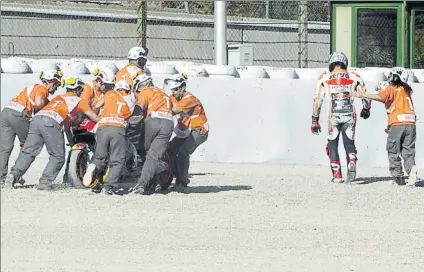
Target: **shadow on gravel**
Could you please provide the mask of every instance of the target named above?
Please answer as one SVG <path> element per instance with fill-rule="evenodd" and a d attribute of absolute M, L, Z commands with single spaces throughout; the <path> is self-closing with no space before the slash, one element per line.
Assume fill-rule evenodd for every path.
<path fill-rule="evenodd" d="M 159 194 L 166 195 L 170 193 L 175 193 L 192 194 L 192 193 L 196 194 L 216 193 L 228 191 L 238 191 L 249 190 L 253 189 L 253 187 L 244 185 L 226 186 L 195 186 L 191 187 L 189 186 L 186 191 L 182 192 L 180 191 L 174 190 L 173 186 L 174 184 L 167 190 L 165 190 L 158 192 L 154 194 Z M 129 193 L 128 189 L 126 188 L 122 188 L 125 190 L 121 191 L 120 195 L 125 195 Z"/>
<path fill-rule="evenodd" d="M 217 175 L 224 175 L 224 173 L 190 173 L 189 176 L 189 178 L 193 176 L 202 176 Z"/>
<path fill-rule="evenodd" d="M 36 188 L 39 186 L 35 184 L 31 184 L 33 185 L 23 185 L 14 187 L 14 189 L 23 189 Z"/>
<path fill-rule="evenodd" d="M 175 193 L 192 194 L 192 193 L 196 194 L 216 193 L 228 191 L 238 191 L 249 190 L 253 189 L 253 187 L 244 185 L 226 186 L 198 186 L 188 187 L 187 191 L 182 192 L 180 191 L 174 190 L 173 186 L 174 184 L 169 188 L 169 189 L 161 191 L 155 192 L 155 194 L 159 194 L 166 195 L 170 193 Z M 126 195 L 130 193 L 128 189 L 130 189 L 127 187 L 121 187 L 123 190 L 116 194 L 123 196 Z"/>
<path fill-rule="evenodd" d="M 363 181 L 355 184 L 363 185 L 377 182 L 388 181 L 390 181 L 394 179 L 391 177 L 362 177 L 354 180 L 354 182 L 356 182 Z"/>
<path fill-rule="evenodd" d="M 73 188 L 68 185 L 64 184 L 53 184 L 51 192 L 52 191 L 68 190 L 73 189 Z M 25 189 L 30 189 L 32 188 L 37 189 L 38 187 L 38 185 L 36 184 L 32 184 L 30 185 L 19 185 L 14 187 L 14 190 Z"/>
<path fill-rule="evenodd" d="M 388 181 L 392 181 L 393 179 L 393 177 L 362 177 L 364 178 L 359 178 L 355 179 L 355 182 L 361 181 L 363 182 L 355 183 L 359 185 L 363 185 L 370 184 L 376 182 Z M 417 179 L 417 181 L 415 187 L 424 187 L 424 180 L 422 179 Z"/>
<path fill-rule="evenodd" d="M 424 180 L 422 179 L 418 179 L 416 185 L 414 186 L 419 187 L 424 187 Z"/>
<path fill-rule="evenodd" d="M 231 185 L 227 186 L 198 186 L 188 187 L 188 193 L 200 193 L 198 194 L 207 193 L 216 193 L 228 191 L 235 191 L 250 190 L 254 188 L 251 186 L 241 185 L 229 186 Z"/>

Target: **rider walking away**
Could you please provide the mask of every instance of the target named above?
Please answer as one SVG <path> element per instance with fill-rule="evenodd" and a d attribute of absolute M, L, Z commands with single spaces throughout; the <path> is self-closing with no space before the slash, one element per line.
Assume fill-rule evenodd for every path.
<path fill-rule="evenodd" d="M 339 155 L 338 151 L 339 137 L 342 133 L 344 147 L 346 152 L 347 168 L 347 177 L 346 182 L 350 182 L 354 180 L 356 176 L 356 171 L 357 151 L 355 145 L 356 109 L 354 105 L 352 93 L 359 92 L 366 92 L 365 85 L 363 81 L 357 73 L 347 71 L 348 64 L 348 60 L 345 54 L 340 52 L 334 52 L 330 55 L 329 64 L 329 72 L 321 76 L 318 82 L 313 101 L 313 107 L 311 133 L 318 134 L 321 130 L 319 119 L 322 104 L 325 96 L 328 96 L 328 143 L 326 149 L 327 154 L 330 160 L 330 164 L 333 176 L 332 182 L 339 183 L 343 182 Z M 362 103 L 363 107 L 360 116 L 365 119 L 370 117 L 371 100 L 362 99 Z"/>

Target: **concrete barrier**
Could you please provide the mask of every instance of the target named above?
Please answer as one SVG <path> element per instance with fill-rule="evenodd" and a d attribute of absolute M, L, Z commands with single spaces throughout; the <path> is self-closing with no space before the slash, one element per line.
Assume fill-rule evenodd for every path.
<path fill-rule="evenodd" d="M 192 160 L 201 161 L 235 163 L 274 163 L 320 165 L 328 165 L 328 160 L 325 153 L 326 137 L 326 102 L 321 114 L 321 124 L 323 131 L 318 137 L 310 132 L 313 93 L 317 81 L 309 79 L 273 79 L 209 78 L 196 77 L 188 79 L 188 90 L 194 93 L 203 102 L 210 125 L 210 136 L 207 142 L 200 146 L 193 155 Z M 384 105 L 374 101 L 372 105 L 371 116 L 367 121 L 359 117 L 357 125 L 356 140 L 358 152 L 358 166 L 377 166 L 388 167 L 387 156 L 385 149 L 386 135 L 384 131 L 386 118 Z M 37 74 L 1 74 L 1 108 L 22 89 L 27 85 L 37 81 Z M 417 164 L 420 168 L 424 168 L 424 124 L 424 84 L 413 83 L 412 87 L 415 91 L 413 95 L 414 104 L 419 118 L 417 126 Z M 154 83 L 159 86 L 163 85 L 164 76 L 153 75 Z M 340 150 L 342 162 L 345 162 L 342 141 L 338 150 Z M 374 90 L 376 82 L 366 82 L 369 90 Z M 84 80 L 93 79 L 92 75 L 79 75 Z M 357 110 L 361 109 L 361 102 L 356 99 Z M 40 156 L 47 156 L 46 150 Z M 13 153 L 17 154 L 18 144 Z M 64 89 L 60 89 L 57 93 L 63 93 Z"/>
<path fill-rule="evenodd" d="M 316 79 L 324 72 L 329 70 L 325 67 L 321 68 L 289 68 L 258 66 L 241 66 L 237 67 L 226 65 L 221 66 L 184 61 L 147 61 L 146 69 L 148 74 L 167 75 L 171 75 L 177 73 L 186 73 L 196 77 L 233 78 L 276 78 L 281 79 L 285 78 L 302 79 Z M 63 69 L 64 71 L 74 75 L 91 73 L 96 68 L 109 67 L 115 71 L 119 70 L 127 64 L 128 60 L 102 60 L 80 59 L 35 59 L 15 57 L 1 58 L 1 67 L 2 73 L 11 73 L 15 74 L 40 72 L 46 69 L 53 69 L 57 66 Z M 386 80 L 389 72 L 389 68 L 373 67 L 358 68 L 349 66 L 348 71 L 354 71 L 360 74 L 365 81 L 373 81 Z M 424 69 L 410 69 L 410 82 L 424 83 Z"/>
<path fill-rule="evenodd" d="M 29 73 L 39 73 L 46 70 L 51 70 L 56 69 L 61 66 L 65 67 L 64 63 L 68 61 L 63 62 L 61 61 L 50 59 L 28 59 L 27 62 L 29 63 L 30 69 Z M 57 65 L 59 64 L 59 61 L 61 64 L 62 65 Z"/>
<path fill-rule="evenodd" d="M 158 62 L 153 62 L 155 63 L 149 63 L 146 65 L 149 70 L 150 70 L 151 74 L 164 75 L 168 76 L 170 75 L 177 74 L 178 72 L 175 68 L 175 66 L 171 64 Z"/>
<path fill-rule="evenodd" d="M 86 67 L 86 63 L 82 61 L 74 60 L 70 60 L 59 64 L 60 69 L 62 70 L 65 75 L 69 74 L 72 75 L 89 74 L 90 72 L 88 68 Z"/>
<path fill-rule="evenodd" d="M 296 73 L 294 68 L 288 68 L 270 67 L 265 67 L 265 69 L 270 78 L 285 79 L 297 79 L 299 78 L 297 74 Z"/>
<path fill-rule="evenodd" d="M 243 66 L 241 67 L 237 67 L 236 69 L 241 79 L 242 78 L 269 78 L 269 76 L 265 68 L 258 66 Z"/>
<path fill-rule="evenodd" d="M 21 74 L 28 73 L 30 70 L 28 63 L 25 59 L 21 58 L 11 58 L 3 59 L 2 57 L 1 61 L 2 73 L 15 74 Z"/>
<path fill-rule="evenodd" d="M 239 75 L 236 69 L 236 67 L 228 65 L 210 65 L 206 64 L 202 66 L 205 68 L 209 75 L 209 77 L 218 78 L 230 78 L 239 77 Z"/>

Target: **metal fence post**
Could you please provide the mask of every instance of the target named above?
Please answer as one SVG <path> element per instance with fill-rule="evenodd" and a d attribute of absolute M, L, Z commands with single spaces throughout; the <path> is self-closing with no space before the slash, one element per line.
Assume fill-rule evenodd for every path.
<path fill-rule="evenodd" d="M 308 66 L 308 18 L 307 1 L 299 1 L 298 4 L 298 55 L 299 53 L 298 64 L 299 68 L 307 68 Z"/>
<path fill-rule="evenodd" d="M 214 1 L 214 31 L 215 37 L 214 41 L 215 45 L 215 65 L 227 65 L 227 41 L 226 30 L 227 26 L 226 17 L 226 1 Z"/>
<path fill-rule="evenodd" d="M 138 44 L 140 47 L 140 45 L 144 48 L 146 48 L 146 42 L 147 18 L 147 1 L 141 1 L 138 7 L 137 12 L 137 29 L 138 36 L 137 38 Z"/>
<path fill-rule="evenodd" d="M 265 18 L 268 19 L 270 18 L 270 1 L 265 1 Z"/>

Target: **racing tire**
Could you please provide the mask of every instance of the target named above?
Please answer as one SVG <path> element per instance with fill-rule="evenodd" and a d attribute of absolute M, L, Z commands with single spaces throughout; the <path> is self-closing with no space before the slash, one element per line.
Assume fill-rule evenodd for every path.
<path fill-rule="evenodd" d="M 82 182 L 83 177 L 87 169 L 88 163 L 89 154 L 86 151 L 82 150 L 72 150 L 70 153 L 68 172 L 67 171 L 66 176 L 67 182 L 68 182 L 76 189 L 86 189 L 88 188 L 84 186 Z"/>

